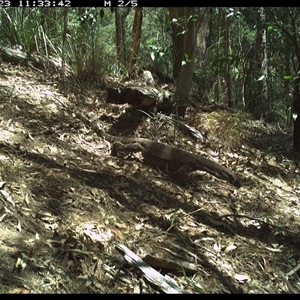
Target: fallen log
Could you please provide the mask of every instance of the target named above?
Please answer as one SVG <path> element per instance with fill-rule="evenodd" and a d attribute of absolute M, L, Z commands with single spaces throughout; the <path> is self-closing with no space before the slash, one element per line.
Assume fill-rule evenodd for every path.
<path fill-rule="evenodd" d="M 155 88 L 151 87 L 131 87 L 117 88 L 107 87 L 107 94 L 106 103 L 121 104 L 127 103 L 134 107 L 147 111 L 158 111 L 164 113 L 171 113 L 174 106 L 174 93 L 166 90 L 159 90 Z"/>
<path fill-rule="evenodd" d="M 0 47 L 0 55 L 3 61 L 12 63 L 17 65 L 17 64 L 29 66 L 40 71 L 45 70 L 45 69 L 50 70 L 54 72 L 61 73 L 61 63 L 58 59 L 35 54 L 28 55 L 25 51 L 18 50 L 6 47 Z M 71 72 L 71 68 L 66 64 L 66 75 L 69 75 Z"/>

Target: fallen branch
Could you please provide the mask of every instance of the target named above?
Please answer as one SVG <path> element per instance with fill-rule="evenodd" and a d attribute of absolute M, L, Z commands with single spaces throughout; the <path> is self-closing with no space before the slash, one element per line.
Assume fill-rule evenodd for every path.
<path fill-rule="evenodd" d="M 125 246 L 121 244 L 117 243 L 115 247 L 116 250 L 123 255 L 125 260 L 132 266 L 141 270 L 147 280 L 148 281 L 158 287 L 160 287 L 163 292 L 170 294 L 186 294 L 189 292 L 187 292 L 173 282 L 169 280 L 159 273 L 159 272 L 152 268 L 147 264 L 138 256 L 130 250 Z"/>

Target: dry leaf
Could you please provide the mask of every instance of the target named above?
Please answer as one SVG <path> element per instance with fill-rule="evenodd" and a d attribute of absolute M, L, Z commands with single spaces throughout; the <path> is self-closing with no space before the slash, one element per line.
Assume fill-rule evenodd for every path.
<path fill-rule="evenodd" d="M 111 230 L 109 229 L 108 228 L 106 232 L 104 232 L 101 230 L 103 232 L 97 233 L 90 230 L 84 230 L 84 233 L 91 238 L 91 240 L 95 243 L 97 241 L 101 242 L 103 241 L 107 241 L 111 239 L 113 235 Z"/>
<path fill-rule="evenodd" d="M 145 225 L 142 223 L 135 225 L 135 230 L 140 231 L 138 230 L 142 230 L 140 229 Z"/>
<path fill-rule="evenodd" d="M 14 270 L 18 271 L 19 272 L 23 271 L 26 267 L 27 265 L 26 263 L 22 258 L 18 257 L 16 262 L 14 266 Z"/>
<path fill-rule="evenodd" d="M 135 294 L 139 294 L 140 293 L 140 289 L 139 285 L 136 284 L 134 287 L 133 292 Z"/>
<path fill-rule="evenodd" d="M 8 214 L 4 214 L 0 216 L 0 222 L 2 222 L 7 215 Z"/>
<path fill-rule="evenodd" d="M 44 153 L 44 149 L 42 147 L 36 146 L 38 147 L 34 147 L 36 148 L 32 151 L 37 151 L 42 154 Z"/>
<path fill-rule="evenodd" d="M 29 205 L 30 202 L 29 199 L 28 193 L 26 193 L 24 199 L 26 204 Z"/>
<path fill-rule="evenodd" d="M 238 247 L 236 245 L 232 244 L 230 244 L 230 245 L 226 247 L 225 252 L 226 253 L 227 253 L 236 249 Z"/>
<path fill-rule="evenodd" d="M 14 208 L 15 204 L 13 200 L 12 199 L 12 198 L 8 192 L 4 190 L 0 190 L 0 192 L 5 199 L 12 204 L 12 205 Z"/>
<path fill-rule="evenodd" d="M 282 187 L 283 184 L 282 183 L 278 178 L 274 178 L 276 179 L 272 180 L 272 182 L 275 186 L 280 187 Z"/>
<path fill-rule="evenodd" d="M 31 291 L 25 288 L 16 288 L 8 292 L 8 294 L 30 294 L 31 292 Z"/>
<path fill-rule="evenodd" d="M 95 225 L 93 224 L 85 224 L 84 227 L 88 230 L 94 229 L 95 227 Z"/>
<path fill-rule="evenodd" d="M 121 231 L 117 229 L 111 229 L 111 230 L 119 240 L 123 240 L 124 239 L 123 235 Z"/>
<path fill-rule="evenodd" d="M 221 245 L 219 243 L 215 243 L 213 246 L 213 248 L 216 252 L 220 252 L 221 250 Z"/>
<path fill-rule="evenodd" d="M 116 222 L 115 225 L 118 229 L 126 229 L 127 228 L 126 224 Z"/>
<path fill-rule="evenodd" d="M 58 152 L 57 147 L 52 146 L 48 146 L 49 150 L 50 150 L 51 154 L 56 154 Z"/>
<path fill-rule="evenodd" d="M 250 277 L 246 275 L 239 274 L 235 274 L 234 278 L 240 282 L 243 283 L 248 280 L 250 280 Z"/>
<path fill-rule="evenodd" d="M 17 229 L 20 233 L 22 230 L 20 220 L 18 220 Z"/>

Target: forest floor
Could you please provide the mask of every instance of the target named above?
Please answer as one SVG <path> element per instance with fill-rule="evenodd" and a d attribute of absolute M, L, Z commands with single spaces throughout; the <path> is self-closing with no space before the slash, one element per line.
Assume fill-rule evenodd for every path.
<path fill-rule="evenodd" d="M 124 266 L 116 273 L 121 258 L 115 247 L 116 243 L 122 244 L 142 258 L 151 256 L 161 262 L 155 267 L 188 293 L 300 293 L 300 255 L 300 178 L 299 155 L 292 151 L 292 134 L 284 131 L 279 124 L 271 125 L 261 120 L 251 119 L 247 114 L 222 111 L 203 112 L 191 108 L 185 121 L 206 135 L 204 141 L 196 141 L 178 130 L 162 115 L 140 118 L 129 115 L 126 105 L 105 104 L 105 90 L 93 88 L 85 89 L 69 85 L 62 89 L 56 79 L 30 68 L 3 64 L 0 77 L 0 293 L 161 293 L 160 289 L 148 283 L 136 268 Z M 106 131 L 116 135 L 147 137 L 202 155 L 227 167 L 241 177 L 242 187 L 238 189 L 204 172 L 197 171 L 190 175 L 188 183 L 180 184 L 166 173 L 144 164 L 139 153 L 116 157 L 110 155 L 110 144 L 75 117 L 74 111 L 84 112 L 92 119 L 98 119 Z M 163 269 L 167 261 L 177 263 L 178 271 Z M 190 268 L 182 269 L 183 263 L 189 263 Z"/>

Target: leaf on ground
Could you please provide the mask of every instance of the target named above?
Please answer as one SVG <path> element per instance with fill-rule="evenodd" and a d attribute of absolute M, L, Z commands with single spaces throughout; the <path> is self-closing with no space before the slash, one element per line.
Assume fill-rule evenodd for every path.
<path fill-rule="evenodd" d="M 44 151 L 43 147 L 37 146 L 36 145 L 35 149 L 32 150 L 35 151 L 36 151 L 42 154 L 44 153 Z"/>
<path fill-rule="evenodd" d="M 12 290 L 8 291 L 8 294 L 30 294 L 31 292 L 30 290 L 22 287 L 20 288 L 15 288 Z"/>
<path fill-rule="evenodd" d="M 234 278 L 241 283 L 245 283 L 243 282 L 250 280 L 250 277 L 246 275 L 238 274 L 236 274 L 235 273 Z"/>
<path fill-rule="evenodd" d="M 142 223 L 137 224 L 135 226 L 135 230 L 140 231 L 138 230 L 142 230 L 140 229 L 145 225 Z"/>
<path fill-rule="evenodd" d="M 16 262 L 14 266 L 14 270 L 18 271 L 19 272 L 23 271 L 26 267 L 27 265 L 26 263 L 22 258 L 18 257 Z"/>
<path fill-rule="evenodd" d="M 51 154 L 55 154 L 59 152 L 58 151 L 57 147 L 52 146 L 48 146 L 49 150 L 50 150 Z"/>
<path fill-rule="evenodd" d="M 98 229 L 94 226 L 95 227 L 90 227 L 94 225 L 91 224 L 86 224 L 86 226 L 84 227 L 89 228 L 83 231 L 85 235 L 89 236 L 94 243 L 98 241 L 100 242 L 105 241 L 107 241 L 111 239 L 113 235 L 111 230 L 109 229 L 108 228 L 105 232 L 102 228 L 100 229 Z"/>
<path fill-rule="evenodd" d="M 13 197 L 11 197 L 9 192 L 5 190 L 0 190 L 0 192 L 5 199 L 6 200 L 10 203 L 11 203 L 14 208 L 15 204 L 12 198 Z"/>
<path fill-rule="evenodd" d="M 236 245 L 232 244 L 230 244 L 230 245 L 226 247 L 225 252 L 226 253 L 230 252 L 236 249 L 238 247 Z"/>

